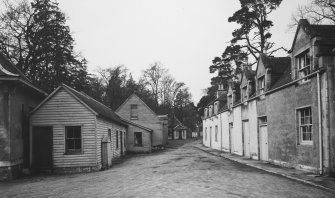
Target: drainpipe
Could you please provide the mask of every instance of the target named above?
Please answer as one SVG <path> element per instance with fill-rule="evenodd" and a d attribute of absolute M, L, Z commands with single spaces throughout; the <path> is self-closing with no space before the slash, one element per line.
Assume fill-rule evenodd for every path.
<path fill-rule="evenodd" d="M 319 135 L 319 174 L 322 175 L 323 173 L 323 151 L 322 132 L 322 119 L 321 110 L 322 112 L 321 105 L 321 95 L 320 78 L 320 74 L 318 71 L 317 76 L 317 86 L 318 104 L 318 117 L 319 123 L 318 127 Z"/>

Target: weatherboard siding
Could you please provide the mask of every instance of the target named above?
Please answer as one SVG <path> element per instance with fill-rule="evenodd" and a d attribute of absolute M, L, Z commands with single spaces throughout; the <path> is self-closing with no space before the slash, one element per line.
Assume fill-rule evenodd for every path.
<path fill-rule="evenodd" d="M 97 166 L 96 155 L 96 150 L 95 119 L 96 118 L 95 114 L 82 104 L 68 92 L 61 88 L 57 93 L 46 102 L 35 112 L 31 116 L 31 122 L 32 126 L 52 126 L 53 130 L 53 164 L 54 168 L 75 167 Z M 81 126 L 82 138 L 82 154 L 76 155 L 65 155 L 65 126 Z"/>
<path fill-rule="evenodd" d="M 118 124 L 107 121 L 103 119 L 98 118 L 97 121 L 97 150 L 98 156 L 97 154 L 98 160 L 98 162 L 101 163 L 101 141 L 105 135 L 106 136 L 108 137 L 108 129 L 111 129 L 111 140 L 111 150 L 113 159 L 115 159 L 121 157 L 121 145 L 120 132 L 121 130 L 124 134 L 126 130 L 126 128 L 125 127 Z M 119 133 L 118 138 L 118 148 L 116 148 L 116 135 L 117 131 Z M 126 150 L 125 145 L 125 144 L 123 144 L 123 148 L 124 154 Z M 123 137 L 125 140 L 124 136 Z"/>

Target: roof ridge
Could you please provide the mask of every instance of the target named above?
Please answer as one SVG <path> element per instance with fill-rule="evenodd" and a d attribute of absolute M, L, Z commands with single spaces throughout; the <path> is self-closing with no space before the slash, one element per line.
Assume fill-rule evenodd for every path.
<path fill-rule="evenodd" d="M 68 89 L 69 88 L 74 91 L 80 94 L 89 99 L 91 99 L 96 102 L 100 104 L 113 111 L 111 108 L 96 100 L 90 96 L 86 94 L 86 93 L 82 91 L 78 91 L 73 88 L 69 86 L 64 83 L 61 84 L 65 85 Z"/>

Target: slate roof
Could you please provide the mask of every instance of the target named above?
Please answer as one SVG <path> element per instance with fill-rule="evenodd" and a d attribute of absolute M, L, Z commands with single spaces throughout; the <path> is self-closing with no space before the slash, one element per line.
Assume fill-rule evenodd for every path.
<path fill-rule="evenodd" d="M 289 68 L 288 66 L 285 71 L 282 74 L 278 80 L 271 86 L 270 90 L 277 88 L 288 83 L 292 81 L 291 70 L 290 66 Z"/>
<path fill-rule="evenodd" d="M 270 88 L 271 90 L 276 83 L 276 88 L 278 85 L 279 84 L 285 82 L 289 79 L 286 78 L 291 78 L 291 76 L 283 76 L 286 71 L 286 73 L 291 70 L 291 58 L 289 57 L 270 57 L 263 54 L 262 54 L 260 58 L 261 58 L 265 68 L 271 68 L 271 81 Z M 280 79 L 280 81 L 277 85 L 277 80 L 278 82 Z"/>
<path fill-rule="evenodd" d="M 44 95 L 47 95 L 47 93 L 46 93 L 32 84 L 30 80 L 12 63 L 8 60 L 4 54 L 0 52 L 0 76 L 2 79 L 11 80 L 17 80 L 25 84 L 29 87 L 35 90 Z"/>
<path fill-rule="evenodd" d="M 325 38 L 334 38 L 335 36 L 335 25 L 310 25 L 311 31 L 312 36 L 319 36 Z"/>
<path fill-rule="evenodd" d="M 127 124 L 123 121 L 121 119 L 113 110 L 103 104 L 99 102 L 82 92 L 80 92 L 64 84 L 61 85 L 61 86 L 72 93 L 93 110 L 98 114 L 98 118 L 99 117 L 112 121 L 116 122 L 122 125 L 127 126 Z"/>

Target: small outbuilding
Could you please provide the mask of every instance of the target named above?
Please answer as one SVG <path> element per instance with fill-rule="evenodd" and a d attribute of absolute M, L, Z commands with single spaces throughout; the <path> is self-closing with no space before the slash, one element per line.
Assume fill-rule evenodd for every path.
<path fill-rule="evenodd" d="M 125 144 L 127 124 L 116 114 L 111 109 L 82 92 L 77 91 L 69 86 L 62 84 L 32 111 L 30 120 L 31 124 L 30 132 L 31 142 L 30 163 L 33 170 L 52 170 L 56 172 L 87 172 L 109 167 L 114 159 L 118 158 L 125 154 L 126 148 Z"/>
<path fill-rule="evenodd" d="M 157 115 L 152 109 L 148 107 L 146 103 L 139 98 L 136 94 L 132 94 L 131 96 L 127 98 L 123 104 L 115 111 L 123 120 L 127 122 L 129 126 L 127 136 L 127 150 L 133 152 L 143 152 L 151 151 L 151 148 L 161 148 L 165 146 L 167 141 L 168 129 L 167 130 L 168 121 L 168 117 L 165 115 Z"/>

